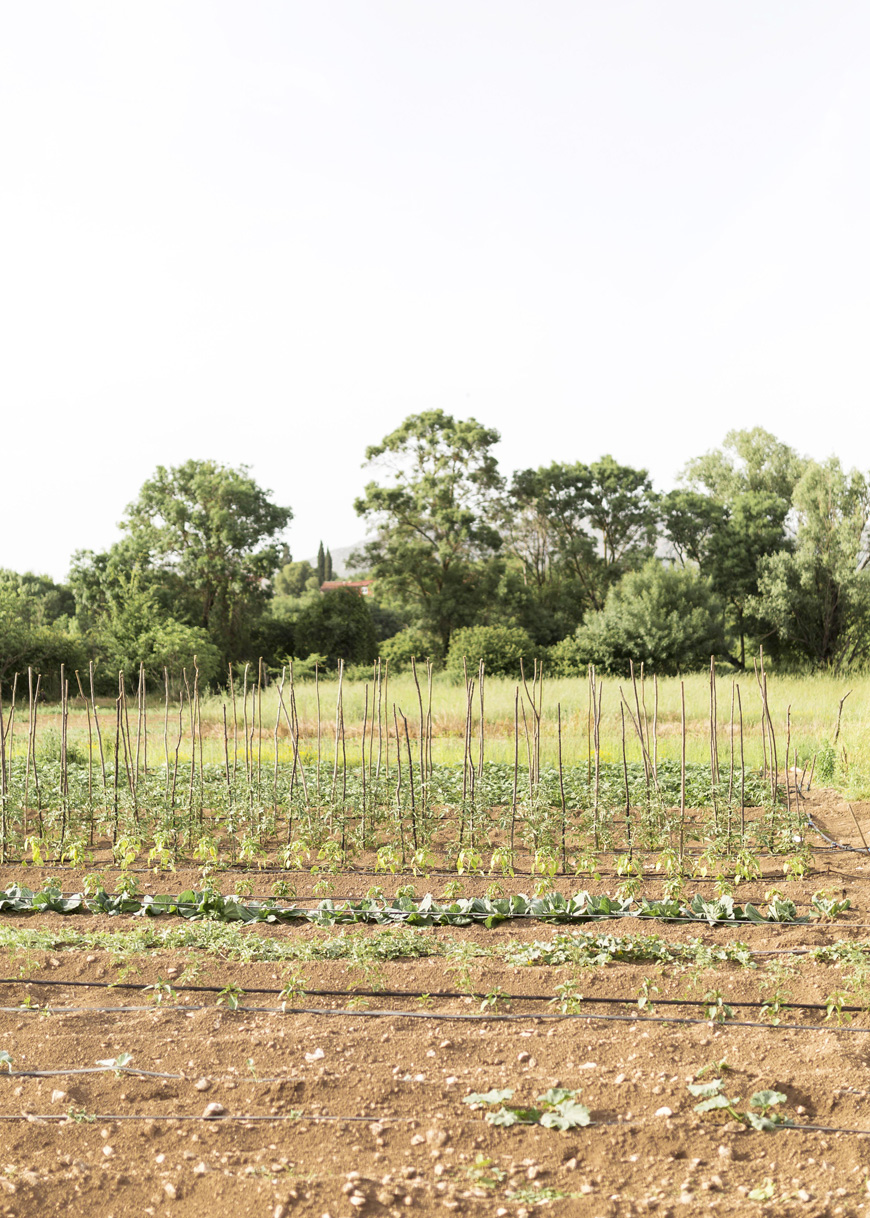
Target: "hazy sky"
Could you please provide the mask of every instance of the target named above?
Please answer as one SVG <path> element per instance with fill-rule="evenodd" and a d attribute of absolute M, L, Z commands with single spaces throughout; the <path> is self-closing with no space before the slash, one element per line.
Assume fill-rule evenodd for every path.
<path fill-rule="evenodd" d="M 870 331 L 870 86 L 866 69 L 870 12 L 866 0 L 221 0 L 6 0 L 0 7 L 0 317 L 4 517 L 0 565 L 65 575 L 72 550 L 110 545 L 123 510 L 156 466 L 202 457 L 251 466 L 255 477 L 296 514 L 287 538 L 296 558 L 358 540 L 364 530 L 351 505 L 366 479 L 364 451 L 411 413 L 437 406 L 501 429 L 503 469 L 603 455 L 648 468 L 665 489 L 688 458 L 720 443 L 728 428 L 763 425 L 800 450 L 870 467 L 868 335 Z"/>

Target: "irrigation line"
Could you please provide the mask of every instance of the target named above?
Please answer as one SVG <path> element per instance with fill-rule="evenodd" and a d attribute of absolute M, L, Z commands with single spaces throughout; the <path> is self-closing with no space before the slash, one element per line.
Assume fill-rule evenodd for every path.
<path fill-rule="evenodd" d="M 383 1124 L 417 1123 L 419 1118 L 414 1116 L 406 1117 L 372 1115 L 362 1116 L 347 1116 L 328 1114 L 311 1115 L 294 1113 L 265 1115 L 257 1114 L 221 1114 L 207 1117 L 201 1114 L 128 1113 L 122 1114 L 89 1114 L 80 1118 L 66 1114 L 19 1114 L 0 1114 L 0 1121 L 21 1121 L 31 1123 L 51 1123 L 69 1125 L 84 1121 L 88 1123 L 144 1121 L 155 1122 L 203 1122 L 213 1124 L 255 1122 L 325 1122 Z M 844 1127 L 832 1127 L 810 1124 L 778 1125 L 768 1133 L 818 1132 L 870 1136 L 870 1130 Z M 608 1128 L 635 1129 L 648 1127 L 646 1121 L 590 1121 L 587 1128 Z M 454 1125 L 462 1121 L 464 1114 L 452 1117 Z M 476 1123 L 469 1117 L 465 1117 L 465 1123 Z M 530 1123 L 527 1128 L 537 1128 Z"/>
<path fill-rule="evenodd" d="M 757 1021 L 727 1020 L 722 1021 L 684 1017 L 615 1015 L 576 1012 L 513 1014 L 489 1013 L 457 1013 L 379 1009 L 364 1009 L 281 1007 L 276 1008 L 239 1005 L 233 1008 L 219 1008 L 220 1013 L 239 1012 L 244 1014 L 253 1013 L 361 1018 L 427 1019 L 442 1022 L 474 1022 L 478 1023 L 581 1020 L 609 1022 L 626 1022 L 637 1025 L 650 1024 L 695 1025 L 718 1028 L 755 1028 L 778 1031 L 845 1033 L 870 1034 L 870 1027 L 834 1025 L 771 1024 Z M 217 1008 L 203 1004 L 178 1006 L 90 1007 L 0 1007 L 0 1013 L 22 1014 L 29 1011 L 35 1014 L 154 1013 L 158 1011 L 185 1014 L 206 1010 L 214 1012 Z"/>
<path fill-rule="evenodd" d="M 358 997 L 382 997 L 417 999 L 461 999 L 484 1000 L 487 994 L 458 991 L 410 991 L 383 989 L 361 989 L 345 990 L 304 987 L 296 992 L 306 996 L 351 998 Z M 124 982 L 114 983 L 44 979 L 0 978 L 0 985 L 16 984 L 123 989 L 141 991 L 153 989 L 151 985 Z M 635 1005 L 637 997 L 574 995 L 571 1002 L 598 1005 Z M 555 1002 L 559 999 L 551 994 L 500 993 L 500 999 L 513 1002 Z M 809 1010 L 828 1010 L 827 1003 L 781 1002 L 777 1004 L 780 1009 Z M 652 1006 L 705 1006 L 703 1000 L 656 998 Z M 727 999 L 728 1006 L 752 1009 L 760 1009 L 771 1006 L 770 1002 Z M 180 987 L 186 992 L 223 993 L 223 987 L 191 985 Z M 278 995 L 285 991 L 277 988 L 245 987 L 244 994 Z M 865 1013 L 869 1007 L 842 1005 L 838 1010 L 850 1013 Z"/>
<path fill-rule="evenodd" d="M 264 1122 L 294 1121 L 298 1123 L 319 1121 L 380 1123 L 389 1122 L 400 1123 L 417 1122 L 418 1117 L 370 1116 L 346 1116 L 326 1114 L 315 1115 L 283 1114 L 266 1115 L 256 1114 L 217 1114 L 208 1116 L 193 1114 L 146 1114 L 88 1114 L 78 1119 L 90 1123 L 116 1121 L 200 1121 L 210 1123 L 255 1121 Z M 78 1123 L 77 1117 L 66 1114 L 0 1114 L 1 1121 L 51 1122 L 69 1124 Z"/>
<path fill-rule="evenodd" d="M 165 1079 L 192 1081 L 191 1076 L 182 1074 L 154 1072 L 133 1067 L 113 1066 L 107 1067 L 69 1068 L 46 1070 L 4 1070 L 0 1077 L 22 1078 L 31 1077 L 35 1078 L 110 1073 L 117 1077 L 123 1074 L 133 1076 L 144 1076 Z M 252 1083 L 263 1084 L 295 1082 L 302 1081 L 299 1075 L 291 1075 L 268 1077 L 247 1077 L 238 1075 L 219 1078 L 209 1075 L 209 1082 L 219 1085 L 229 1082 L 238 1083 Z"/>
<path fill-rule="evenodd" d="M 862 854 L 870 853 L 866 848 L 853 846 L 840 843 L 836 841 L 817 827 L 808 813 L 807 818 L 809 827 L 827 842 L 830 844 L 829 849 Z"/>

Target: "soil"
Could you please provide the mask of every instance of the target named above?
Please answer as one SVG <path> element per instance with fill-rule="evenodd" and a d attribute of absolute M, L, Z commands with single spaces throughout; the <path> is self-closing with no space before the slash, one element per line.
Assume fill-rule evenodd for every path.
<path fill-rule="evenodd" d="M 740 1009 L 722 1025 L 704 1018 L 705 995 L 719 993 L 725 1002 L 770 1002 L 777 989 L 792 1003 L 817 1003 L 850 986 L 847 968 L 781 952 L 870 937 L 870 861 L 813 839 L 815 873 L 797 881 L 782 873 L 775 859 L 762 859 L 765 878 L 737 886 L 737 900 L 760 900 L 771 885 L 803 905 L 819 887 L 852 900 L 852 911 L 830 923 L 730 927 L 609 920 L 584 930 L 718 944 L 742 941 L 757 953 L 755 969 L 724 961 L 705 969 L 618 962 L 592 968 L 513 965 L 497 958 L 472 959 L 464 977 L 442 956 L 382 961 L 369 974 L 344 958 L 293 965 L 306 979 L 305 1011 L 279 1010 L 286 971 L 273 963 L 228 961 L 194 948 L 114 955 L 99 948 L 51 943 L 54 931 L 141 929 L 141 919 L 50 915 L 0 919 L 0 924 L 44 931 L 39 950 L 0 958 L 0 1050 L 11 1054 L 10 1074 L 0 1074 L 0 1214 L 14 1216 L 65 1214 L 210 1216 L 241 1213 L 269 1218 L 451 1213 L 516 1218 L 550 1214 L 603 1218 L 637 1215 L 870 1215 L 870 1012 L 857 1011 L 848 1023 L 825 1019 L 825 1010 L 781 1009 L 781 1026 L 747 1027 L 737 1021 L 769 1021 L 776 1013 Z M 516 1102 L 528 1102 L 555 1085 L 580 1091 L 593 1119 L 590 1127 L 561 1132 L 535 1126 L 493 1127 L 461 1100 L 470 1093 L 512 1087 Z M 699 1116 L 686 1085 L 707 1065 L 703 1080 L 721 1076 L 743 1112 L 753 1092 L 769 1087 L 786 1094 L 788 1115 L 799 1124 L 868 1132 L 827 1132 L 800 1128 L 758 1133 L 714 1112 Z M 495 928 L 433 928 L 417 932 L 434 940 L 491 946 L 547 941 L 569 929 L 514 921 Z M 809 809 L 816 825 L 836 841 L 862 848 L 860 833 L 845 802 L 832 792 L 812 792 Z M 233 927 L 235 933 L 306 942 L 384 934 L 380 927 L 326 928 L 295 925 Z M 65 891 L 81 887 L 82 873 L 12 865 L 0 878 L 38 887 L 46 875 L 62 875 Z M 583 1006 L 573 1019 L 547 1003 L 572 978 L 585 999 L 616 998 L 619 1003 Z M 129 1052 L 129 1071 L 22 1077 L 25 1070 L 81 1071 Z M 155 892 L 194 886 L 197 871 L 143 878 Z M 363 895 L 372 880 L 353 874 L 330 877 L 334 896 Z M 152 985 L 170 978 L 179 996 L 155 1006 L 152 992 L 103 985 Z M 636 1003 L 646 981 L 654 1004 L 670 998 L 693 1004 L 640 1014 Z M 421 895 L 439 885 L 413 876 L 378 876 L 385 893 L 412 881 Z M 229 1009 L 214 990 L 233 985 L 247 991 L 240 1004 L 272 1010 Z M 514 997 L 482 1012 L 481 997 L 498 989 Z M 614 891 L 614 878 L 558 885 Z M 474 990 L 457 997 L 400 998 L 383 990 L 426 995 Z M 870 806 L 853 805 L 860 826 L 870 832 Z M 311 897 L 317 877 L 289 877 Z M 465 892 L 484 891 L 491 879 L 467 881 Z M 661 880 L 650 879 L 643 890 L 655 895 Z"/>

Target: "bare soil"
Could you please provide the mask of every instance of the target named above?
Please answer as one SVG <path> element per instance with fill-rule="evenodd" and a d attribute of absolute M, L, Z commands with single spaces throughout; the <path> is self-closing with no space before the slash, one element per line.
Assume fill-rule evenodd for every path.
<path fill-rule="evenodd" d="M 472 960 L 463 978 L 444 956 L 383 961 L 371 975 L 344 959 L 294 965 L 309 991 L 299 1004 L 323 1013 L 281 1012 L 277 995 L 288 975 L 273 963 L 229 961 L 191 949 L 134 954 L 121 961 L 103 949 L 52 945 L 0 958 L 0 1049 L 12 1055 L 11 1074 L 0 1073 L 0 1215 L 188 1215 L 314 1216 L 460 1214 L 523 1218 L 545 1214 L 606 1218 L 645 1214 L 870 1215 L 870 1012 L 860 1011 L 847 1024 L 825 1019 L 825 1010 L 779 1010 L 780 1026 L 742 1026 L 773 1017 L 751 1008 L 721 1025 L 703 1018 L 703 996 L 714 991 L 730 1002 L 770 1001 L 777 986 L 790 1003 L 821 1003 L 847 984 L 845 968 L 779 952 L 870 937 L 870 860 L 845 852 L 820 851 L 812 874 L 796 882 L 765 858 L 765 879 L 738 886 L 738 900 L 760 900 L 771 885 L 804 904 L 818 888 L 848 895 L 854 908 L 844 919 L 809 925 L 706 927 L 623 920 L 595 924 L 593 930 L 717 944 L 741 940 L 757 953 L 755 969 L 724 962 L 705 969 L 616 962 L 594 968 L 513 965 L 492 958 Z M 493 1127 L 461 1101 L 470 1092 L 509 1086 L 527 1102 L 554 1085 L 580 1089 L 594 1124 L 564 1133 L 533 1126 Z M 759 1134 L 714 1113 L 698 1116 L 686 1084 L 715 1062 L 731 1096 L 747 1098 L 763 1087 L 783 1091 L 795 1122 L 867 1133 L 790 1130 Z M 500 926 L 420 930 L 435 941 L 490 945 L 549 940 L 568 929 L 516 922 Z M 861 837 L 847 805 L 832 792 L 813 793 L 810 810 L 817 825 L 838 842 L 861 847 Z M 4 927 L 120 930 L 142 927 L 139 919 L 3 915 Z M 254 926 L 237 933 L 307 941 L 382 934 L 376 927 Z M 83 1069 L 130 1052 L 132 1068 L 180 1077 L 163 1078 L 109 1071 L 28 1079 L 16 1071 Z M 564 1019 L 547 1001 L 571 978 L 585 997 L 620 999 Z M 62 874 L 65 890 L 80 887 L 81 873 L 13 866 L 0 879 L 38 886 L 46 874 Z M 382 991 L 429 995 L 464 990 L 481 995 L 500 989 L 514 997 L 482 1012 L 479 996 L 403 998 Z M 230 1009 L 193 985 L 243 988 L 242 1005 L 272 1010 Z M 194 886 L 194 871 L 142 878 L 155 892 Z M 654 1003 L 670 998 L 693 1003 L 641 1016 L 636 1002 L 647 980 Z M 154 1006 L 153 992 L 102 985 L 150 985 L 170 978 L 179 997 Z M 359 875 L 335 875 L 333 896 L 365 894 Z M 387 893 L 399 882 L 438 892 L 432 881 L 389 875 L 377 879 Z M 859 824 L 868 832 L 870 806 L 853 805 Z M 614 880 L 567 885 L 614 890 Z M 794 969 L 778 976 L 770 968 L 776 960 Z M 477 879 L 465 890 L 482 892 L 489 880 Z"/>

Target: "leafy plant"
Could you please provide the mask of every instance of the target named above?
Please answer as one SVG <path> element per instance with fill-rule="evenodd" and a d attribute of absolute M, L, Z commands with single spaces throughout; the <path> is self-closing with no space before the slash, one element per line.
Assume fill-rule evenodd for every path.
<path fill-rule="evenodd" d="M 552 1088 L 537 1097 L 538 1107 L 514 1105 L 505 1103 L 513 1098 L 514 1090 L 509 1089 L 494 1089 L 486 1093 L 472 1093 L 462 1100 L 474 1110 L 488 1108 L 484 1118 L 489 1124 L 500 1127 L 510 1127 L 517 1124 L 536 1125 L 561 1131 L 587 1126 L 590 1122 L 590 1111 L 577 1101 L 581 1092 L 559 1088 Z"/>

